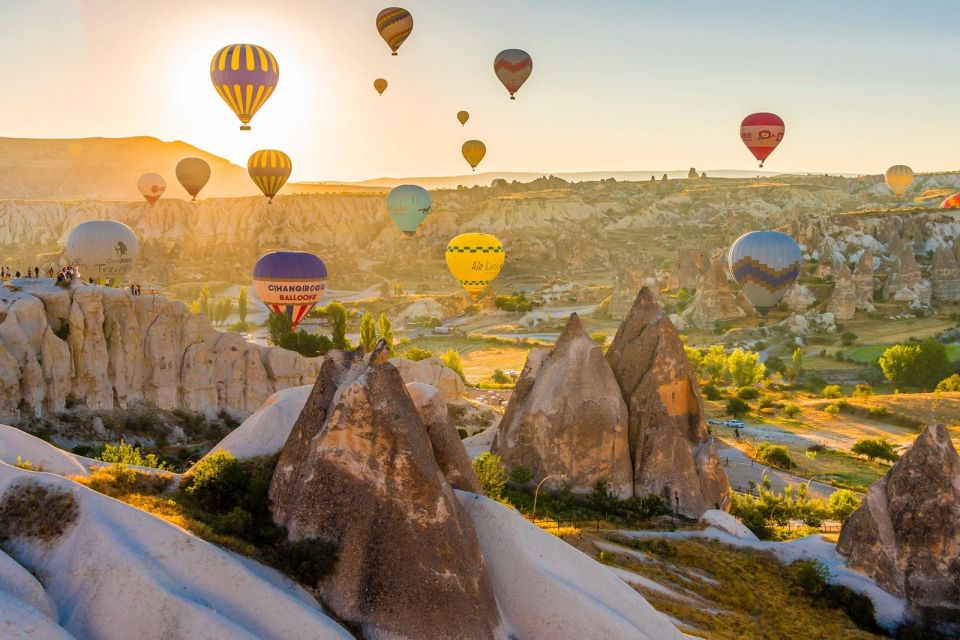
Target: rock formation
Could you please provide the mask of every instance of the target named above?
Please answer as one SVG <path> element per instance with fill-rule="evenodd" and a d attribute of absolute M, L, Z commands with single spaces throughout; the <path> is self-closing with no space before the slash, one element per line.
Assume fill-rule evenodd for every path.
<path fill-rule="evenodd" d="M 941 245 L 935 252 L 931 266 L 931 281 L 933 297 L 940 301 L 951 302 L 960 301 L 960 267 L 952 250 Z"/>
<path fill-rule="evenodd" d="M 930 292 L 929 287 L 923 281 L 921 270 L 911 249 L 903 246 L 895 255 L 883 292 L 885 298 L 905 302 L 914 302 L 924 305 L 929 305 L 930 299 Z"/>
<path fill-rule="evenodd" d="M 555 489 L 565 482 L 574 492 L 589 493 L 598 481 L 606 482 L 613 493 L 622 498 L 633 496 L 633 475 L 627 435 L 627 410 L 612 371 L 599 348 L 586 332 L 576 314 L 572 314 L 553 349 L 549 351 L 539 349 L 531 350 L 500 425 L 491 451 L 501 457 L 508 469 L 526 468 L 537 482 L 549 476 L 556 476 L 544 485 Z"/>
<path fill-rule="evenodd" d="M 826 312 L 834 314 L 835 320 L 849 320 L 854 318 L 857 308 L 857 291 L 855 283 L 849 269 L 846 269 L 846 277 L 839 278 L 837 279 L 831 296 L 827 303 Z"/>
<path fill-rule="evenodd" d="M 873 301 L 875 290 L 874 265 L 874 255 L 872 251 L 867 250 L 862 254 L 857 263 L 853 273 L 853 279 L 856 291 L 857 303 L 858 308 L 863 309 L 868 309 L 873 306 Z"/>
<path fill-rule="evenodd" d="M 816 303 L 817 299 L 811 290 L 807 287 L 796 282 L 787 292 L 782 300 L 791 311 L 801 313 L 807 310 Z"/>
<path fill-rule="evenodd" d="M 709 509 L 726 508 L 729 497 L 729 483 L 706 428 L 703 403 L 694 374 L 685 354 L 678 334 L 648 290 L 642 289 L 627 318 L 620 327 L 607 353 L 607 359 L 615 375 L 628 410 L 628 436 L 634 474 L 634 495 L 656 494 L 663 497 L 668 506 L 685 515 L 697 517 Z"/>
<path fill-rule="evenodd" d="M 464 396 L 465 388 L 463 381 L 456 372 L 445 366 L 439 357 L 432 357 L 419 361 L 413 361 L 402 358 L 394 358 L 389 361 L 398 369 L 404 382 L 408 383 L 419 382 L 438 388 L 441 392 L 445 401 L 450 402 L 460 399 Z"/>
<path fill-rule="evenodd" d="M 617 273 L 615 278 L 608 309 L 609 317 L 615 320 L 620 320 L 625 317 L 636 294 L 644 285 L 642 278 L 637 275 L 635 271 L 628 269 L 620 269 Z"/>
<path fill-rule="evenodd" d="M 849 565 L 873 578 L 882 588 L 906 599 L 913 615 L 951 637 L 960 636 L 960 460 L 945 425 L 927 427 L 886 475 L 872 485 L 862 504 L 846 522 L 841 532 L 837 550 L 848 557 Z"/>
<path fill-rule="evenodd" d="M 668 281 L 668 289 L 672 291 L 683 289 L 689 292 L 697 288 L 699 280 L 709 267 L 709 260 L 703 252 L 684 248 L 678 251 L 676 263 L 670 274 Z"/>
<path fill-rule="evenodd" d="M 710 328 L 717 322 L 724 322 L 743 318 L 748 315 L 737 302 L 735 294 L 731 290 L 726 275 L 725 269 L 721 260 L 716 260 L 699 282 L 696 293 L 688 308 L 683 312 L 682 317 L 696 326 L 703 328 Z"/>
<path fill-rule="evenodd" d="M 241 415 L 251 414 L 271 393 L 314 379 L 320 361 L 303 357 L 294 352 L 247 343 L 240 334 L 215 331 L 202 315 L 191 314 L 185 304 L 153 296 L 132 296 L 125 290 L 74 283 L 70 289 L 39 283 L 0 289 L 0 419 L 12 418 L 22 406 L 35 413 L 63 411 L 69 396 L 92 409 L 109 409 L 140 401 L 165 409 L 179 408 L 208 413 L 224 410 Z"/>
<path fill-rule="evenodd" d="M 335 573 L 316 586 L 324 602 L 340 618 L 360 625 L 366 638 L 387 640 L 428 638 L 483 639 L 493 637 L 501 622 L 493 593 L 480 553 L 475 530 L 444 476 L 427 429 L 396 368 L 387 362 L 383 342 L 371 354 L 332 352 L 324 359 L 316 384 L 283 449 L 270 488 L 274 521 L 286 527 L 292 540 L 320 538 L 336 542 L 339 550 Z"/>

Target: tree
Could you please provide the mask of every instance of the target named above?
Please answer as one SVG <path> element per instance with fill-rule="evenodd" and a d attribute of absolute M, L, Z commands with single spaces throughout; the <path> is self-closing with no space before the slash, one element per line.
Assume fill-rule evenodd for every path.
<path fill-rule="evenodd" d="M 871 461 L 878 459 L 886 460 L 891 462 L 896 461 L 899 457 L 895 451 L 891 443 L 884 439 L 861 439 L 855 443 L 851 449 L 853 453 L 866 456 Z"/>
<path fill-rule="evenodd" d="M 853 398 L 859 398 L 864 400 L 868 400 L 873 394 L 873 388 L 868 384 L 857 384 L 852 394 Z"/>
<path fill-rule="evenodd" d="M 246 286 L 241 286 L 237 296 L 237 307 L 239 318 L 241 323 L 246 323 L 246 319 L 248 311 L 248 290 Z"/>
<path fill-rule="evenodd" d="M 801 377 L 803 369 L 803 351 L 798 347 L 792 352 L 791 361 L 793 366 L 794 376 L 795 380 Z"/>
<path fill-rule="evenodd" d="M 205 315 L 209 318 L 209 313 L 210 309 L 209 306 L 210 292 L 207 286 L 205 284 L 201 289 L 198 295 L 199 312 Z"/>
<path fill-rule="evenodd" d="M 762 463 L 786 469 L 790 469 L 793 465 L 787 449 L 784 445 L 775 445 L 765 442 L 760 442 L 755 448 L 757 459 Z"/>
<path fill-rule="evenodd" d="M 759 353 L 752 351 L 745 351 L 738 348 L 731 353 L 727 360 L 728 369 L 735 385 L 739 387 L 746 387 L 758 384 L 763 378 L 765 374 L 765 365 L 759 362 Z"/>
<path fill-rule="evenodd" d="M 955 392 L 960 391 L 960 375 L 956 374 L 952 374 L 951 376 L 940 381 L 937 385 L 936 390 L 943 392 Z"/>
<path fill-rule="evenodd" d="M 620 502 L 617 496 L 610 490 L 607 482 L 598 479 L 588 497 L 588 501 L 592 509 L 600 514 L 602 518 L 606 518 L 617 506 Z"/>
<path fill-rule="evenodd" d="M 373 317 L 370 313 L 364 313 L 361 319 L 359 340 L 361 345 L 366 352 L 372 352 L 376 345 L 377 339 L 375 323 Z"/>
<path fill-rule="evenodd" d="M 727 355 L 723 345 L 712 345 L 708 350 L 702 361 L 702 368 L 709 381 L 715 385 L 723 381 L 727 370 Z"/>
<path fill-rule="evenodd" d="M 392 326 L 390 321 L 386 314 L 382 312 L 378 317 L 377 328 L 377 333 L 380 339 L 384 340 L 389 352 L 393 353 L 394 337 L 392 330 Z"/>
<path fill-rule="evenodd" d="M 702 368 L 704 356 L 700 350 L 688 346 L 684 343 L 684 352 L 694 372 L 699 374 Z"/>
<path fill-rule="evenodd" d="M 283 336 L 291 332 L 291 320 L 285 313 L 271 312 L 268 317 L 267 323 L 268 333 L 268 339 L 270 343 L 275 346 L 280 346 Z"/>
<path fill-rule="evenodd" d="M 841 398 L 843 395 L 840 385 L 828 385 L 823 388 L 821 393 L 822 397 L 829 399 L 834 399 Z"/>
<path fill-rule="evenodd" d="M 332 347 L 332 340 L 326 336 L 309 333 L 303 330 L 295 332 L 291 331 L 281 336 L 278 347 L 297 352 L 307 357 L 315 357 L 325 355 Z"/>
<path fill-rule="evenodd" d="M 887 379 L 899 386 L 932 389 L 950 373 L 950 364 L 944 345 L 931 338 L 921 342 L 895 345 L 887 349 L 879 359 L 880 368 Z"/>
<path fill-rule="evenodd" d="M 848 331 L 841 334 L 841 344 L 845 346 L 850 346 L 854 344 L 858 338 L 858 335 Z"/>
<path fill-rule="evenodd" d="M 459 352 L 458 352 L 452 348 L 440 356 L 442 362 L 446 366 L 458 374 L 462 381 L 466 384 L 465 374 L 463 370 L 461 358 Z"/>
<path fill-rule="evenodd" d="M 345 307 L 340 302 L 332 302 L 325 308 L 330 319 L 332 343 L 334 349 L 344 350 L 348 349 L 352 346 L 346 336 L 347 314 Z"/>
<path fill-rule="evenodd" d="M 485 495 L 494 500 L 499 500 L 502 496 L 503 491 L 507 480 L 503 464 L 502 459 L 498 456 L 489 452 L 484 452 L 473 461 L 473 465 L 480 483 Z"/>
<path fill-rule="evenodd" d="M 737 397 L 729 398 L 726 404 L 726 413 L 737 418 L 742 416 L 747 413 L 750 409 L 749 405 L 743 400 Z"/>
<path fill-rule="evenodd" d="M 832 516 L 838 521 L 845 522 L 854 511 L 859 507 L 861 500 L 859 496 L 850 490 L 840 489 L 831 494 L 828 500 L 828 506 Z"/>

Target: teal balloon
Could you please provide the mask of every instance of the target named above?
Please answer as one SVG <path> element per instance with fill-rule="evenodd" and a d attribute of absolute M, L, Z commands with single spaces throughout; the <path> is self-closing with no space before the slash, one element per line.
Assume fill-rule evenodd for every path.
<path fill-rule="evenodd" d="M 395 224 L 405 235 L 413 235 L 430 212 L 432 204 L 432 199 L 426 189 L 416 185 L 400 185 L 389 192 L 386 202 L 388 211 Z"/>

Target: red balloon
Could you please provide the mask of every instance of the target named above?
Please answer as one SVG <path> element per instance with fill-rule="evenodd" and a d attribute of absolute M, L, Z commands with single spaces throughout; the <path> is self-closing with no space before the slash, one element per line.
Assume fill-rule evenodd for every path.
<path fill-rule="evenodd" d="M 783 139 L 785 128 L 783 120 L 775 114 L 769 113 L 755 113 L 748 116 L 742 121 L 740 131 L 741 137 L 744 143 L 759 162 L 762 168 L 763 163 Z"/>
<path fill-rule="evenodd" d="M 960 209 L 960 193 L 955 193 L 948 197 L 941 203 L 940 208 L 951 208 Z"/>

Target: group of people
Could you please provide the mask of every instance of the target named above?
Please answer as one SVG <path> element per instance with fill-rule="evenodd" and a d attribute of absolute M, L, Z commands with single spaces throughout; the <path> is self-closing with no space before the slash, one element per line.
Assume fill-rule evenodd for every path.
<path fill-rule="evenodd" d="M 68 265 L 61 269 L 60 273 L 55 276 L 58 283 L 66 281 L 71 281 L 75 279 L 80 279 L 80 273 L 79 268 L 71 265 Z M 51 278 L 53 276 L 53 268 L 51 267 L 48 272 Z"/>
<path fill-rule="evenodd" d="M 141 285 L 139 284 L 131 284 L 130 287 L 131 294 L 137 296 L 141 295 L 142 289 Z"/>
<path fill-rule="evenodd" d="M 41 276 L 41 270 L 39 266 L 29 267 L 22 272 L 20 270 L 12 271 L 10 267 L 4 266 L 0 266 L 0 281 L 6 281 L 12 278 L 18 279 L 22 278 L 39 279 Z M 79 269 L 71 265 L 67 265 L 62 268 L 59 273 L 55 272 L 54 267 L 50 266 L 45 275 L 51 279 L 55 279 L 59 282 L 66 280 L 80 279 Z"/>
<path fill-rule="evenodd" d="M 36 266 L 31 269 L 28 267 L 25 271 L 23 276 L 19 270 L 11 273 L 11 267 L 0 267 L 0 279 L 5 280 L 9 280 L 11 277 L 18 278 L 24 277 L 29 278 L 40 278 L 40 268 Z M 50 268 L 52 278 L 52 267 L 51 270 Z"/>

